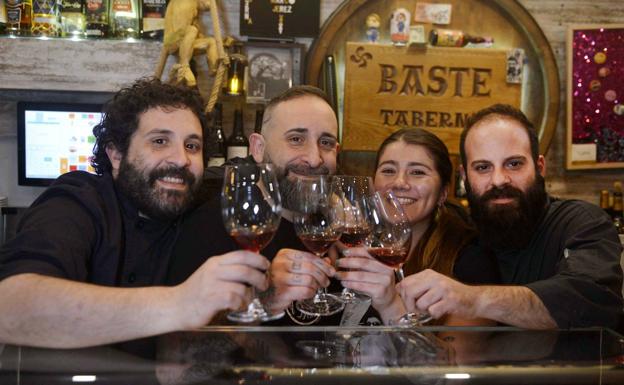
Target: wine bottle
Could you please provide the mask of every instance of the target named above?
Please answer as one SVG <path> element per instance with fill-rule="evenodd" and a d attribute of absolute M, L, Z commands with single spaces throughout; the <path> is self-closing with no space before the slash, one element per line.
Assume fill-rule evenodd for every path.
<path fill-rule="evenodd" d="M 86 26 L 85 13 L 85 0 L 63 0 L 61 14 L 61 33 L 63 37 L 68 37 L 81 38 L 85 37 Z"/>
<path fill-rule="evenodd" d="M 139 9 L 137 0 L 110 0 L 109 18 L 111 26 L 111 36 L 118 38 L 139 38 Z"/>
<path fill-rule="evenodd" d="M 145 39 L 162 39 L 164 34 L 165 18 L 164 20 L 167 3 L 166 0 L 142 0 L 141 34 L 141 37 Z"/>
<path fill-rule="evenodd" d="M 260 134 L 261 134 L 263 121 L 264 109 L 259 107 L 256 111 L 255 119 L 254 132 Z"/>
<path fill-rule="evenodd" d="M 431 29 L 429 36 L 429 43 L 434 46 L 453 47 L 463 47 L 470 43 L 493 43 L 493 39 L 490 37 L 473 36 L 458 30 L 440 29 Z"/>
<path fill-rule="evenodd" d="M 249 144 L 248 138 L 244 135 L 244 129 L 243 116 L 242 109 L 235 109 L 234 122 L 233 130 L 231 135 L 227 141 L 227 160 L 237 157 L 245 158 L 248 154 Z"/>
<path fill-rule="evenodd" d="M 13 35 L 30 35 L 32 19 L 32 0 L 7 0 L 6 4 L 7 20 L 7 28 L 9 33 Z"/>
<path fill-rule="evenodd" d="M 225 136 L 223 132 L 222 123 L 222 106 L 218 102 L 215 106 L 214 113 L 213 128 L 214 132 L 215 148 L 214 152 L 211 154 L 208 163 L 208 167 L 217 167 L 222 166 L 226 159 Z"/>
<path fill-rule="evenodd" d="M 86 36 L 94 38 L 106 38 L 109 34 L 109 17 L 108 10 L 109 0 L 88 0 L 85 8 L 86 30 Z"/>
<path fill-rule="evenodd" d="M 60 4 L 55 0 L 33 0 L 32 7 L 33 13 L 31 27 L 31 34 L 34 36 L 40 36 L 57 37 L 60 33 Z"/>
<path fill-rule="evenodd" d="M 624 221 L 624 206 L 623 199 L 622 186 L 620 182 L 614 182 L 613 187 L 613 203 L 612 214 L 611 216 L 614 222 L 619 220 L 620 221 Z"/>
<path fill-rule="evenodd" d="M 601 190 L 600 195 L 600 206 L 611 218 L 612 216 L 612 209 L 609 202 L 610 198 L 610 194 L 608 190 Z"/>

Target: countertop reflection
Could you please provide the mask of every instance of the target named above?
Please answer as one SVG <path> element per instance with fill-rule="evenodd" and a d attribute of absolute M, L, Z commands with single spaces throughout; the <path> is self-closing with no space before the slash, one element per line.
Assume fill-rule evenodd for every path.
<path fill-rule="evenodd" d="M 590 329 L 531 331 L 501 327 L 478 328 L 436 327 L 411 328 L 391 327 L 207 327 L 199 330 L 175 333 L 108 346 L 62 350 L 0 345 L 0 384 L 66 384 L 80 382 L 100 384 L 276 384 L 370 383 L 395 384 L 624 384 L 624 337 L 605 329 Z"/>

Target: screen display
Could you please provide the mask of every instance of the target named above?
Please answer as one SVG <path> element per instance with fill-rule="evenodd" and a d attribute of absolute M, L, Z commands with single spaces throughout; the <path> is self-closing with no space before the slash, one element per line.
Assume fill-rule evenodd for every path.
<path fill-rule="evenodd" d="M 92 131 L 94 126 L 100 122 L 101 117 L 100 106 L 94 105 L 62 104 L 20 103 L 18 107 L 19 171 L 20 184 L 31 185 L 46 185 L 59 176 L 67 172 L 79 170 L 94 173 L 95 171 L 90 163 L 95 142 L 95 138 Z"/>

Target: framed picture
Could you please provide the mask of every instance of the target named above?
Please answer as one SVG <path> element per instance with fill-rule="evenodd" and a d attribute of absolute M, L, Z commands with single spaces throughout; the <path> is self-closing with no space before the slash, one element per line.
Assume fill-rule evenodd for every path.
<path fill-rule="evenodd" d="M 567 45 L 567 129 L 566 168 L 574 169 L 624 168 L 624 66 L 624 24 L 619 25 L 573 25 L 568 28 Z"/>
<path fill-rule="evenodd" d="M 285 39 L 296 37 L 317 37 L 320 27 L 320 1 L 272 0 L 240 0 L 240 17 L 239 21 L 240 35 L 258 38 Z"/>
<path fill-rule="evenodd" d="M 247 74 L 247 103 L 265 103 L 282 92 L 295 85 L 299 85 L 301 81 L 304 49 L 304 45 L 295 43 L 245 42 L 245 53 L 248 59 Z"/>

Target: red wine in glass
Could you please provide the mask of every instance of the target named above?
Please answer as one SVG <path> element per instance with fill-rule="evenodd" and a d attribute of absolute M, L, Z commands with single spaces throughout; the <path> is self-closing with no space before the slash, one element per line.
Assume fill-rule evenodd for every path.
<path fill-rule="evenodd" d="M 380 262 L 386 265 L 395 269 L 399 269 L 405 262 L 407 258 L 407 248 L 377 247 L 368 247 L 368 253 Z"/>
<path fill-rule="evenodd" d="M 357 247 L 362 245 L 370 233 L 370 229 L 363 227 L 346 227 L 343 231 L 342 235 L 340 239 L 341 242 L 348 247 Z"/>
<path fill-rule="evenodd" d="M 230 232 L 230 236 L 232 236 L 239 247 L 245 250 L 251 251 L 257 253 L 270 243 L 275 233 L 275 230 L 263 230 L 259 229 L 255 230 L 245 230 L 235 229 Z"/>
<path fill-rule="evenodd" d="M 245 163 L 226 167 L 221 197 L 221 205 L 224 227 L 241 249 L 257 253 L 261 250 L 270 242 L 279 226 L 281 215 L 281 200 L 275 172 L 272 165 L 268 164 Z M 268 310 L 256 295 L 255 288 L 251 286 L 252 298 L 246 309 L 232 312 L 227 315 L 228 319 L 234 322 L 247 323 L 259 321 L 268 321 L 280 318 L 284 315 L 284 312 L 273 313 Z"/>
<path fill-rule="evenodd" d="M 332 244 L 338 240 L 339 236 L 336 234 L 327 235 L 319 234 L 300 234 L 299 237 L 302 242 L 307 249 L 317 255 L 324 255 L 328 251 Z"/>
<path fill-rule="evenodd" d="M 337 180 L 330 176 L 320 175 L 297 179 L 292 195 L 295 199 L 293 206 L 293 223 L 296 234 L 307 249 L 321 259 L 335 241 L 339 240 L 344 226 L 344 206 L 339 192 Z M 337 297 L 326 293 L 325 288 L 321 287 L 317 291 L 313 298 L 297 301 L 296 308 L 304 314 L 315 316 L 326 316 L 334 314 L 342 310 L 345 306 Z"/>

